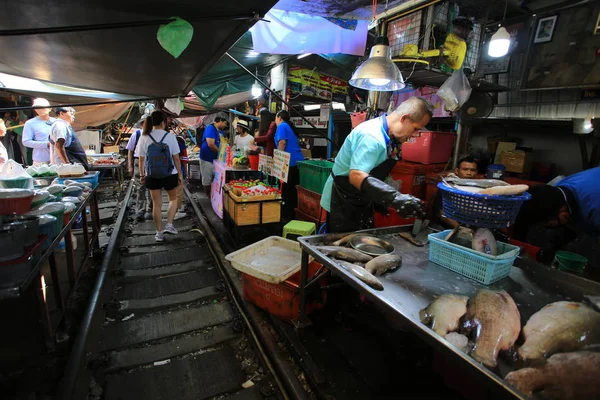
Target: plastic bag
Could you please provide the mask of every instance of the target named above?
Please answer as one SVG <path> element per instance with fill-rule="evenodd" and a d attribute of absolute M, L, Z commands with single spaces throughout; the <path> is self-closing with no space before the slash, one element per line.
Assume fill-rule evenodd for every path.
<path fill-rule="evenodd" d="M 3 166 L 0 172 L 0 187 L 9 188 L 32 189 L 34 185 L 33 184 L 33 179 L 25 170 L 22 166 L 13 160 L 8 160 Z"/>
<path fill-rule="evenodd" d="M 455 70 L 451 76 L 444 82 L 437 92 L 437 94 L 445 103 L 445 110 L 454 112 L 459 110 L 462 106 L 469 99 L 472 89 L 466 76 L 462 69 Z"/>

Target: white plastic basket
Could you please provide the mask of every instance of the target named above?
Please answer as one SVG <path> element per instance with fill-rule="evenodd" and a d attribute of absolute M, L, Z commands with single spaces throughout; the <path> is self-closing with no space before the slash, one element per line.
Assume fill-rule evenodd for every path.
<path fill-rule="evenodd" d="M 236 270 L 273 284 L 279 284 L 301 269 L 301 249 L 297 242 L 277 236 L 272 236 L 229 254 L 225 257 L 232 265 Z"/>

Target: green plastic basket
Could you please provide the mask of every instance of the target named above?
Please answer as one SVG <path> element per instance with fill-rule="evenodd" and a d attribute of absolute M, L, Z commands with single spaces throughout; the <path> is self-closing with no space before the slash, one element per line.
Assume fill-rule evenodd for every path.
<path fill-rule="evenodd" d="M 297 163 L 299 171 L 300 181 L 300 186 L 304 188 L 319 194 L 323 194 L 323 189 L 326 182 L 331 173 L 334 163 L 324 160 L 307 160 L 305 161 L 298 161 Z"/>

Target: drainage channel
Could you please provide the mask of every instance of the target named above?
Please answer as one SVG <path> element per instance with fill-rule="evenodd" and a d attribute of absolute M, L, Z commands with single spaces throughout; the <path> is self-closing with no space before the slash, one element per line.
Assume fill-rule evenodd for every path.
<path fill-rule="evenodd" d="M 78 338 L 81 354 L 74 349 L 61 398 L 80 398 L 87 390 L 87 399 L 109 400 L 216 399 L 284 399 L 288 397 L 245 316 L 237 303 L 205 236 L 196 209 L 185 199 L 189 217 L 175 221 L 174 226 L 180 232 L 176 235 L 167 235 L 164 242 L 156 243 L 153 221 L 126 224 L 129 208 L 123 206 L 110 242 L 105 255 L 106 275 L 103 284 L 98 289 L 97 304 L 91 303 L 88 335 Z M 163 199 L 163 218 L 166 218 L 167 195 Z"/>

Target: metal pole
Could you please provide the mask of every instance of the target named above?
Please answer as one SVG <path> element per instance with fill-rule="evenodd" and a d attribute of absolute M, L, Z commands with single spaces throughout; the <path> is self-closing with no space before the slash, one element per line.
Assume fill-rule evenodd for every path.
<path fill-rule="evenodd" d="M 90 102 L 71 104 L 60 104 L 52 105 L 49 108 L 64 107 L 90 106 L 95 105 L 116 104 L 134 102 L 141 102 L 162 99 L 178 98 L 182 96 L 171 96 L 167 97 L 135 98 L 125 100 L 107 101 Z M 10 107 L 0 108 L 0 112 L 12 111 L 27 110 L 44 109 L 49 107 L 45 106 L 19 106 L 17 107 Z"/>
<path fill-rule="evenodd" d="M 459 158 L 461 141 L 464 127 L 462 123 L 458 122 L 457 134 L 456 141 L 454 149 L 452 167 L 453 169 L 457 168 L 457 163 Z"/>
<path fill-rule="evenodd" d="M 315 129 L 320 136 L 331 142 L 327 134 L 323 132 L 319 129 L 300 113 L 296 110 L 281 96 L 275 92 L 271 91 L 270 93 L 276 97 L 281 101 L 290 108 L 288 109 L 293 112 L 297 115 L 309 125 Z M 248 74 L 254 78 L 260 85 L 267 89 L 270 89 L 269 86 L 236 59 L 227 52 L 225 54 L 235 63 L 240 67 Z M 335 148 L 338 149 L 340 148 L 334 143 L 332 143 Z M 287 81 L 287 76 L 283 78 Z"/>
<path fill-rule="evenodd" d="M 287 76 L 288 78 L 289 67 L 288 69 L 289 66 L 287 61 L 284 61 L 282 67 L 283 80 L 282 93 L 283 98 L 286 99 L 287 97 L 288 81 Z M 288 107 L 286 102 L 284 100 L 284 106 L 281 108 L 289 111 L 289 108 L 292 108 Z"/>

